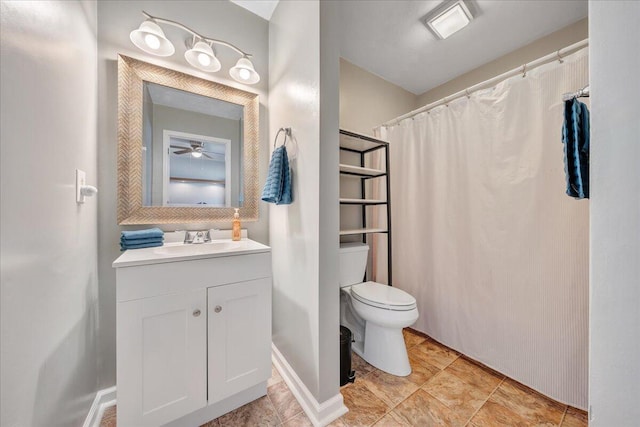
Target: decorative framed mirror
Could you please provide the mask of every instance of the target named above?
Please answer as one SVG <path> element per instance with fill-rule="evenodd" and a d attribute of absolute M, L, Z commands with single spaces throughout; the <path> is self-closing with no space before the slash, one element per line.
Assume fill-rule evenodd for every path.
<path fill-rule="evenodd" d="M 243 221 L 258 220 L 259 197 L 258 168 L 259 142 L 259 95 L 119 55 L 118 67 L 118 224 L 137 224 L 201 223 L 233 220 L 234 207 L 239 207 Z"/>

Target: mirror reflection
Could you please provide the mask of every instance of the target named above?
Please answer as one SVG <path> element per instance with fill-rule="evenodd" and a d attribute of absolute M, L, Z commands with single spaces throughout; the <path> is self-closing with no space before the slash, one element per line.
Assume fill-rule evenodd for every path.
<path fill-rule="evenodd" d="M 194 207 L 243 207 L 243 166 L 242 162 L 243 106 L 145 81 L 144 86 L 143 119 L 143 171 L 143 206 Z"/>

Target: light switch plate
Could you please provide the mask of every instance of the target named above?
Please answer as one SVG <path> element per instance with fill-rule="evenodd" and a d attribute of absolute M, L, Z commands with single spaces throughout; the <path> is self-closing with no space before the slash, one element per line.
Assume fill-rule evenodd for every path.
<path fill-rule="evenodd" d="M 79 203 L 84 203 L 85 201 L 85 196 L 81 194 L 81 189 L 85 184 L 86 186 L 86 174 L 83 170 L 76 169 L 76 202 Z"/>

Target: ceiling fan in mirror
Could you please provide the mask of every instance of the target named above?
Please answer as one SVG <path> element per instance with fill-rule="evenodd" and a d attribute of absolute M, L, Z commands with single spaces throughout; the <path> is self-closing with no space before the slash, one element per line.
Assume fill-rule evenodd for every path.
<path fill-rule="evenodd" d="M 189 141 L 189 146 L 170 145 L 170 147 L 174 149 L 178 149 L 177 151 L 173 151 L 173 154 L 179 155 L 188 154 L 195 158 L 204 157 L 208 159 L 214 160 L 215 159 L 208 154 L 214 154 L 204 150 L 204 143 L 200 141 Z"/>

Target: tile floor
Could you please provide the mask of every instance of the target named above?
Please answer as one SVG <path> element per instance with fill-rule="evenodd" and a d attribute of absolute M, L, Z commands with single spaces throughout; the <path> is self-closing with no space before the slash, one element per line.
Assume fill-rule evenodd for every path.
<path fill-rule="evenodd" d="M 345 385 L 341 390 L 348 413 L 332 423 L 330 427 L 363 427 L 367 426 L 386 427 L 406 426 L 499 427 L 542 426 L 587 427 L 587 416 L 585 412 L 554 401 L 498 373 L 476 363 L 448 348 L 407 328 L 404 334 L 413 373 L 407 377 L 396 377 L 378 370 L 354 354 L 353 367 L 356 371 L 356 383 Z M 261 426 L 312 427 L 311 423 L 277 371 L 273 367 L 267 395 L 218 418 L 200 427 L 227 427 Z M 105 411 L 101 427 L 116 427 L 115 407 Z"/>

